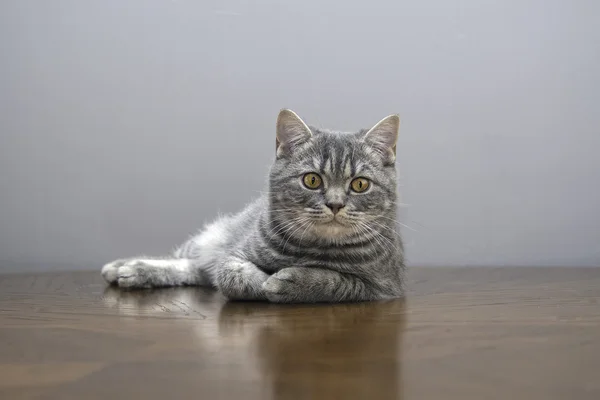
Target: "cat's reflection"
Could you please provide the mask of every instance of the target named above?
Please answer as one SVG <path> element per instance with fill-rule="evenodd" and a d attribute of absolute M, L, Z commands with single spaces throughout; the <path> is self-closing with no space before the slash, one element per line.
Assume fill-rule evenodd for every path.
<path fill-rule="evenodd" d="M 191 327 L 195 333 L 200 347 L 222 355 L 228 365 L 244 367 L 227 372 L 229 380 L 248 382 L 251 375 L 271 387 L 259 397 L 279 399 L 340 399 L 353 398 L 396 399 L 401 397 L 401 345 L 405 322 L 405 302 L 401 300 L 382 302 L 326 305 L 283 305 L 247 302 L 226 302 L 221 295 L 211 290 L 200 288 L 177 288 L 143 291 L 123 291 L 108 287 L 103 296 L 106 305 L 117 310 L 121 315 L 151 317 L 172 317 L 176 323 Z"/>
<path fill-rule="evenodd" d="M 191 317 L 204 319 L 208 315 L 219 313 L 225 299 L 217 292 L 208 288 L 196 287 L 181 287 L 144 290 L 123 290 L 112 286 L 108 286 L 101 297 L 106 307 L 117 309 L 120 315 L 141 317 L 146 316 L 175 317 Z"/>
<path fill-rule="evenodd" d="M 278 399 L 372 399 L 396 399 L 401 397 L 401 341 L 405 323 L 405 303 L 402 299 L 386 302 L 307 306 L 284 306 L 268 304 L 226 303 L 221 311 L 219 324 L 222 332 L 229 336 L 240 334 L 249 326 L 260 325 L 253 345 L 258 362 L 264 374 L 273 384 L 273 398 Z"/>

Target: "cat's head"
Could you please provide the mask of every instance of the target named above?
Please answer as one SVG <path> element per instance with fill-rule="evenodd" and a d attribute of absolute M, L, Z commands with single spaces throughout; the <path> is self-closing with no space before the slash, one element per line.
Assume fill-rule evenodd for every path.
<path fill-rule="evenodd" d="M 334 239 L 367 232 L 384 219 L 395 215 L 396 203 L 396 181 L 395 156 L 399 125 L 399 116 L 391 115 L 381 120 L 371 128 L 352 133 L 336 132 L 310 127 L 292 111 L 284 109 L 279 114 L 276 127 L 276 158 L 270 174 L 270 197 L 271 215 L 282 221 L 293 223 L 297 233 Z"/>

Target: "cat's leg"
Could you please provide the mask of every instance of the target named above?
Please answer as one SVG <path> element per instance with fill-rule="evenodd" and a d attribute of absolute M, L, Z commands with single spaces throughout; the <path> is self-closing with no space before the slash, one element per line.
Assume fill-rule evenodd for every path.
<path fill-rule="evenodd" d="M 240 257 L 236 256 L 228 256 L 223 260 L 218 269 L 216 279 L 216 284 L 221 293 L 231 300 L 267 300 L 263 288 L 263 284 L 270 276 L 251 262 Z"/>
<path fill-rule="evenodd" d="M 362 279 L 355 275 L 341 273 L 336 271 L 317 268 L 297 267 L 283 268 L 272 276 L 263 284 L 263 288 L 269 301 L 277 303 L 304 303 L 365 301 L 393 297 L 377 291 L 373 284 Z"/>
<path fill-rule="evenodd" d="M 211 284 L 209 279 L 201 268 L 195 264 L 194 260 L 183 258 L 166 258 L 139 257 L 135 258 L 117 260 L 105 265 L 102 269 L 101 273 L 105 280 L 111 284 L 124 288 L 145 288 L 175 286 L 190 285 L 195 285 L 210 286 Z"/>

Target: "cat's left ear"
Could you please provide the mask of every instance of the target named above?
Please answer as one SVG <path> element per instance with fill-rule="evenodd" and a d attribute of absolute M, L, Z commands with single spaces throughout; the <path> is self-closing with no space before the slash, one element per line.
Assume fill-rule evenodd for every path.
<path fill-rule="evenodd" d="M 399 130 L 400 120 L 398 115 L 390 115 L 381 120 L 366 133 L 363 140 L 384 157 L 384 163 L 392 163 L 395 161 L 396 151 L 396 146 Z"/>
<path fill-rule="evenodd" d="M 309 141 L 313 137 L 312 132 L 305 122 L 294 112 L 288 109 L 282 109 L 278 115 L 276 127 L 276 145 L 277 157 L 289 155 L 299 146 Z"/>

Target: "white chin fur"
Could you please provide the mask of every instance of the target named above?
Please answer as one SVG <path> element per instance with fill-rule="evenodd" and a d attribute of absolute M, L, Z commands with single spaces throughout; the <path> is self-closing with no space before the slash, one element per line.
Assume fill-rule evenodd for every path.
<path fill-rule="evenodd" d="M 330 239 L 339 238 L 346 236 L 352 232 L 351 228 L 340 224 L 331 222 L 326 224 L 316 224 L 312 229 L 315 234 L 321 237 Z"/>

